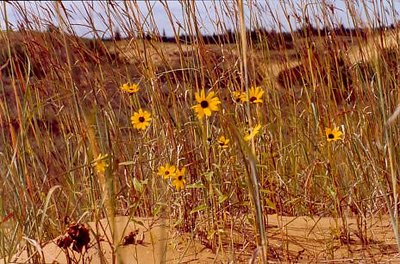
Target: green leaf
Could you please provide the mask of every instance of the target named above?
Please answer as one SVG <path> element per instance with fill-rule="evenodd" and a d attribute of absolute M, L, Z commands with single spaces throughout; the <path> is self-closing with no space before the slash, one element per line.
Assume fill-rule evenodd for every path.
<path fill-rule="evenodd" d="M 137 192 L 142 193 L 143 191 L 143 184 L 140 182 L 135 178 L 132 179 L 134 188 Z"/>
<path fill-rule="evenodd" d="M 276 208 L 276 206 L 270 199 L 266 198 L 265 200 L 267 207 L 268 207 L 275 210 Z"/>
<path fill-rule="evenodd" d="M 200 205 L 192 209 L 190 213 L 191 214 L 198 212 L 203 211 L 206 209 L 207 209 L 207 205 L 205 204 L 201 204 L 203 205 Z"/>
<path fill-rule="evenodd" d="M 274 193 L 274 191 L 266 189 L 261 189 L 260 191 L 261 193 L 270 194 Z"/>
<path fill-rule="evenodd" d="M 198 182 L 191 184 L 187 185 L 186 188 L 191 189 L 204 189 L 205 187 L 203 183 L 199 181 L 200 182 Z"/>
<path fill-rule="evenodd" d="M 158 216 L 158 215 L 162 208 L 161 206 L 155 206 L 153 210 L 153 214 L 154 216 Z"/>
<path fill-rule="evenodd" d="M 141 181 L 141 184 L 146 185 L 147 185 L 149 180 L 148 179 L 147 177 L 146 179 Z"/>
<path fill-rule="evenodd" d="M 210 230 L 209 232 L 208 230 L 207 239 L 209 240 L 213 239 L 216 232 L 215 230 Z"/>
<path fill-rule="evenodd" d="M 204 175 L 207 181 L 210 182 L 212 181 L 212 179 L 214 172 L 210 171 L 212 172 L 206 172 Z"/>
<path fill-rule="evenodd" d="M 45 203 L 42 211 L 42 215 L 40 223 L 40 231 L 42 228 L 44 223 L 45 217 L 47 214 L 47 210 L 49 207 L 50 200 L 53 194 L 57 189 L 61 189 L 62 188 L 61 185 L 54 185 L 49 191 L 47 195 Z"/>
<path fill-rule="evenodd" d="M 139 226 L 145 227 L 145 226 L 144 222 L 139 220 L 132 219 L 130 220 L 136 224 L 141 225 Z"/>
<path fill-rule="evenodd" d="M 222 194 L 218 196 L 218 203 L 220 204 L 227 200 L 228 198 L 228 196 L 223 194 Z"/>

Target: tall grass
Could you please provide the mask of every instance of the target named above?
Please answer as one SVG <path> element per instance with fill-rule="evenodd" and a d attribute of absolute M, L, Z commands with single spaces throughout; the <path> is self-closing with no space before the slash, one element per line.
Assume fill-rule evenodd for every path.
<path fill-rule="evenodd" d="M 399 151 L 396 107 L 399 103 L 398 85 L 399 69 L 398 29 L 374 30 L 378 21 L 395 20 L 395 7 L 385 3 L 362 4 L 369 15 L 362 19 L 352 1 L 344 1 L 349 19 L 358 29 L 351 36 L 337 30 L 339 17 L 329 5 L 291 1 L 279 2 L 285 17 L 277 13 L 275 7 L 258 3 L 221 1 L 216 3 L 180 2 L 183 21 L 176 23 L 170 2 L 159 2 L 172 26 L 176 43 L 161 43 L 162 29 L 157 27 L 157 15 L 139 8 L 137 2 L 99 3 L 105 15 L 96 19 L 92 4 L 83 4 L 84 26 L 93 31 L 94 39 L 76 37 L 71 16 L 78 11 L 68 9 L 60 2 L 44 6 L 40 17 L 20 3 L 3 3 L 2 18 L 7 28 L 0 35 L 1 98 L 0 102 L 1 152 L 0 174 L 2 185 L 0 192 L 0 255 L 8 260 L 17 252 L 25 248 L 33 264 L 46 261 L 38 248 L 58 236 L 73 222 L 95 222 L 99 231 L 103 217 L 108 219 L 113 235 L 107 239 L 113 250 L 112 263 L 118 263 L 119 245 L 114 218 L 119 215 L 161 218 L 172 225 L 177 232 L 188 233 L 228 261 L 248 260 L 264 262 L 276 257 L 276 245 L 268 245 L 268 217 L 293 216 L 332 217 L 335 221 L 334 237 L 350 247 L 351 235 L 348 218 L 357 218 L 358 236 L 364 245 L 371 243 L 366 219 L 390 214 L 394 235 L 400 247 L 398 227 L 398 191 Z M 216 94 L 222 104 L 211 116 L 199 119 L 194 110 L 196 95 L 203 89 Z M 156 173 L 166 163 L 186 169 L 184 189 L 176 190 L 173 180 L 165 180 Z M 228 35 L 215 36 L 215 44 L 207 44 L 202 32 L 207 18 L 211 18 L 215 32 L 232 30 L 235 42 L 228 43 Z M 262 103 L 237 102 L 233 96 L 234 91 L 247 93 L 255 86 L 262 88 Z M 150 126 L 144 130 L 134 129 L 130 117 L 140 109 L 147 110 L 151 115 Z M 11 28 L 7 6 L 12 6 L 23 20 L 16 32 Z M 125 38 L 102 41 L 103 33 L 95 30 L 98 22 L 105 26 L 108 34 L 115 37 L 118 31 Z M 325 128 L 336 128 L 343 133 L 343 139 L 328 142 Z M 261 29 L 266 24 L 264 17 L 269 17 L 278 34 L 283 32 L 287 23 L 288 33 L 271 35 Z M 139 92 L 128 94 L 119 89 L 123 83 L 136 83 L 139 87 Z M 259 123 L 261 131 L 248 141 L 243 138 Z M 292 253 L 281 246 L 281 261 L 290 260 Z M 230 139 L 226 149 L 220 146 L 220 135 Z M 200 14 L 197 8 L 204 3 L 210 13 Z M 104 171 L 95 167 L 101 160 L 107 165 Z M 249 245 L 241 257 L 237 255 L 243 245 Z M 154 2 L 145 2 L 148 10 L 154 9 Z M 58 21 L 59 27 L 50 26 L 48 21 Z"/>

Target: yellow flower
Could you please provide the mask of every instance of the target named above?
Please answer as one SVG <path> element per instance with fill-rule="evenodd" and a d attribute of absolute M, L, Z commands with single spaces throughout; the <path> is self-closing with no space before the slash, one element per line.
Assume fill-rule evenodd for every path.
<path fill-rule="evenodd" d="M 176 176 L 175 175 L 176 167 L 174 166 L 172 166 L 168 163 L 164 165 L 166 166 L 160 166 L 158 171 L 157 175 L 161 176 L 165 179 Z"/>
<path fill-rule="evenodd" d="M 213 111 L 217 111 L 219 110 L 218 105 L 221 104 L 221 103 L 218 97 L 215 97 L 215 93 L 211 91 L 206 97 L 205 92 L 203 88 L 200 93 L 196 92 L 195 94 L 195 98 L 198 104 L 192 107 L 195 111 L 196 112 L 199 119 L 203 119 L 204 115 L 209 116 L 211 116 L 212 112 Z"/>
<path fill-rule="evenodd" d="M 234 101 L 238 103 L 241 102 L 243 103 L 247 101 L 247 97 L 245 92 L 239 91 L 234 91 L 232 92 L 232 96 L 234 100 Z"/>
<path fill-rule="evenodd" d="M 220 136 L 218 140 L 218 144 L 220 148 L 224 148 L 222 149 L 228 148 L 228 145 L 230 141 L 229 139 L 225 138 L 225 136 Z"/>
<path fill-rule="evenodd" d="M 130 94 L 131 94 L 135 93 L 139 91 L 139 86 L 136 84 L 126 83 L 120 86 L 120 88 L 121 90 Z"/>
<path fill-rule="evenodd" d="M 93 166 L 94 166 L 97 173 L 103 173 L 105 172 L 107 167 L 108 167 L 108 164 L 106 160 L 108 156 L 107 154 L 102 155 L 101 153 L 100 153 L 97 158 L 92 162 L 94 163 Z"/>
<path fill-rule="evenodd" d="M 326 137 L 328 142 L 340 140 L 342 140 L 343 133 L 340 131 L 338 127 L 333 128 L 335 129 L 327 128 L 325 129 Z"/>
<path fill-rule="evenodd" d="M 139 111 L 134 113 L 131 117 L 131 122 L 134 128 L 139 129 L 145 130 L 150 124 L 151 118 L 151 114 L 147 111 L 140 109 L 139 110 Z"/>
<path fill-rule="evenodd" d="M 249 91 L 249 95 L 248 100 L 252 103 L 263 103 L 262 97 L 264 93 L 264 91 L 259 87 L 251 87 Z"/>
<path fill-rule="evenodd" d="M 259 124 L 252 129 L 250 129 L 248 133 L 244 138 L 245 141 L 249 141 L 256 136 L 259 132 L 261 128 L 261 125 Z"/>
<path fill-rule="evenodd" d="M 177 169 L 175 174 L 173 178 L 172 184 L 176 189 L 178 191 L 184 188 L 184 186 L 186 183 L 186 179 L 184 177 L 185 172 L 185 168 L 180 169 L 182 170 Z"/>

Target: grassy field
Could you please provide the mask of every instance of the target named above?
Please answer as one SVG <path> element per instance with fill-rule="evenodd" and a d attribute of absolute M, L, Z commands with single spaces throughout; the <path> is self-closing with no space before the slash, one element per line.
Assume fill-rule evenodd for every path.
<path fill-rule="evenodd" d="M 156 33 L 143 39 L 143 22 L 136 5 L 130 2 L 119 8 L 103 3 L 110 21 L 114 19 L 129 38 L 104 40 L 76 37 L 62 5 L 55 3 L 44 8 L 60 22 L 60 28 L 49 27 L 47 32 L 36 31 L 38 25 L 47 26 L 47 17 L 36 17 L 17 3 L 13 3 L 27 20 L 16 30 L 8 29 L 0 32 L 0 183 L 0 263 L 128 263 L 368 263 L 399 262 L 398 192 L 400 152 L 398 124 L 400 57 L 398 28 L 374 29 L 370 26 L 377 16 L 371 17 L 363 25 L 355 12 L 350 17 L 361 29 L 353 34 L 339 34 L 332 26 L 336 20 L 329 6 L 320 5 L 318 14 L 303 8 L 303 17 L 318 16 L 326 28 L 313 33 L 309 28 L 289 31 L 290 43 L 279 34 L 273 39 L 261 31 L 252 36 L 246 32 L 241 3 L 226 5 L 226 17 L 237 23 L 235 43 L 224 43 L 224 39 L 217 39 L 215 44 L 206 44 L 198 30 L 201 16 L 190 2 L 181 3 L 187 12 L 184 26 L 191 35 L 186 43 L 179 39 L 180 25 L 174 24 L 176 43 L 164 43 Z M 264 15 L 273 15 L 272 11 L 261 10 L 254 6 L 251 12 L 254 25 Z M 94 27 L 88 14 L 87 28 Z M 133 12 L 129 17 L 124 8 Z M 346 0 L 348 9 L 353 4 Z M 287 13 L 293 12 L 287 4 Z M 150 13 L 150 21 L 156 18 Z"/>

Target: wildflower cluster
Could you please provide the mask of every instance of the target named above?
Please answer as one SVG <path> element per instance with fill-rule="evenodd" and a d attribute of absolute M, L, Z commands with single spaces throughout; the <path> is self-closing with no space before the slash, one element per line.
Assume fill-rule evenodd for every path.
<path fill-rule="evenodd" d="M 195 112 L 199 120 L 203 119 L 205 117 L 211 117 L 214 112 L 219 112 L 221 103 L 220 99 L 216 96 L 215 92 L 211 91 L 207 93 L 203 88 L 201 91 L 195 93 L 195 99 L 197 103 L 192 108 Z M 167 180 L 169 180 L 173 187 L 178 191 L 182 190 L 185 186 L 186 182 L 185 175 L 185 169 L 184 167 L 180 169 L 168 163 L 159 167 L 157 174 Z M 253 104 L 258 104 L 263 103 L 263 96 L 265 92 L 261 87 L 251 87 L 247 93 L 242 91 L 233 91 L 232 96 L 233 100 L 238 103 L 243 103 L 247 102 Z M 149 127 L 152 120 L 151 113 L 141 108 L 131 116 L 131 122 L 134 128 L 141 130 L 145 130 Z M 340 140 L 343 134 L 338 128 L 326 128 L 325 133 L 328 142 Z M 244 141 L 250 141 L 258 135 L 262 127 L 261 124 L 256 124 L 255 126 L 248 129 L 244 136 Z M 104 172 L 108 166 L 105 159 L 107 157 L 100 154 L 98 158 L 95 160 L 94 165 L 97 172 Z M 137 93 L 139 89 L 138 85 L 126 83 L 121 86 L 121 90 L 130 94 Z M 221 150 L 229 147 L 230 140 L 222 134 L 217 141 L 217 145 Z"/>
<path fill-rule="evenodd" d="M 168 163 L 163 166 L 160 166 L 157 175 L 161 176 L 162 177 L 166 180 L 171 180 L 172 182 L 172 186 L 178 191 L 179 191 L 184 188 L 185 184 L 186 184 L 185 173 L 186 170 L 185 167 L 179 169 L 174 166 Z"/>
<path fill-rule="evenodd" d="M 131 121 L 132 125 L 135 129 L 142 130 L 146 130 L 150 125 L 151 119 L 152 121 L 151 114 L 151 113 L 147 111 L 140 108 L 136 113 L 135 111 L 131 117 Z M 124 92 L 128 93 L 129 94 L 133 94 L 139 92 L 139 87 L 137 84 L 131 83 L 125 83 L 120 86 L 120 89 Z"/>
<path fill-rule="evenodd" d="M 263 103 L 263 99 L 262 99 L 264 92 L 261 87 L 251 87 L 249 90 L 248 94 L 244 92 L 240 91 L 233 91 L 232 94 L 233 100 L 238 103 L 242 103 L 249 102 L 253 104 L 262 103 Z"/>
<path fill-rule="evenodd" d="M 219 111 L 219 106 L 221 102 L 214 92 L 212 91 L 207 94 L 203 88 L 200 92 L 195 92 L 195 97 L 197 104 L 192 107 L 200 120 L 205 116 L 209 117 L 213 114 L 211 113 Z M 248 94 L 244 92 L 240 91 L 232 91 L 232 97 L 234 101 L 240 103 L 249 102 L 253 104 L 263 103 L 263 99 L 262 99 L 264 92 L 261 87 L 250 87 Z M 257 125 L 256 127 L 250 129 L 248 134 L 244 135 L 244 140 L 248 141 L 255 137 L 259 132 L 261 128 L 261 125 Z M 220 148 L 227 148 L 229 143 L 229 139 L 227 139 L 222 135 L 218 140 L 218 144 Z"/>

